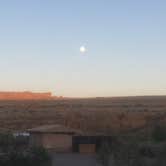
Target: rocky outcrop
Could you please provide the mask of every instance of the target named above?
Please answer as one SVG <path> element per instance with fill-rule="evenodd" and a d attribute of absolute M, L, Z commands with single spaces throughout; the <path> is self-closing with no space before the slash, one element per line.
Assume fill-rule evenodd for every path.
<path fill-rule="evenodd" d="M 52 96 L 53 95 L 49 92 L 45 93 L 36 93 L 27 91 L 25 92 L 0 92 L 0 100 L 46 100 L 53 99 L 56 97 Z"/>

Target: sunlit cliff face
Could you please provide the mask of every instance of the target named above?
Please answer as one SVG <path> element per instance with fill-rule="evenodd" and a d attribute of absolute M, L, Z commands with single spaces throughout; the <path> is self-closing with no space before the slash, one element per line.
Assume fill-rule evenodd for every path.
<path fill-rule="evenodd" d="M 51 93 L 50 92 L 46 93 L 41 93 L 25 92 L 0 92 L 0 100 L 29 100 L 34 99 L 38 100 L 42 99 L 40 100 L 45 99 L 52 99 L 53 97 Z"/>

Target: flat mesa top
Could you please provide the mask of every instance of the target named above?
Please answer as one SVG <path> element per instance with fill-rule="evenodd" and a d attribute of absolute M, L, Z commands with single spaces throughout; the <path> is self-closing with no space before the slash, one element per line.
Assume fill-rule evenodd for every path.
<path fill-rule="evenodd" d="M 31 100 L 35 99 L 38 100 L 42 99 L 40 100 L 44 99 L 42 100 L 47 99 L 53 99 L 57 96 L 53 96 L 51 92 L 32 92 L 28 91 L 18 92 L 11 92 L 13 91 L 9 92 L 6 91 L 2 92 L 0 90 L 0 100 Z"/>

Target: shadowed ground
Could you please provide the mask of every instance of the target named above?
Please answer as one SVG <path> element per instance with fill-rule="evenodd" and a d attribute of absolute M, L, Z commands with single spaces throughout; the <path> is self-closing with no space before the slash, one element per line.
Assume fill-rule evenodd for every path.
<path fill-rule="evenodd" d="M 96 157 L 95 155 L 91 155 L 77 154 L 58 154 L 54 153 L 53 155 L 52 153 L 53 165 L 54 166 L 102 166 L 97 162 Z"/>

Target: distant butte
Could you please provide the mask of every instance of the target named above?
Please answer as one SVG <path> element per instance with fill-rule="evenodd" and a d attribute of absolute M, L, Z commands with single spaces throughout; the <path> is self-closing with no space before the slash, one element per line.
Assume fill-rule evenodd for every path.
<path fill-rule="evenodd" d="M 0 100 L 49 100 L 58 98 L 56 96 L 52 96 L 52 93 L 50 92 L 42 93 L 38 93 L 26 91 L 24 92 L 0 92 Z"/>

